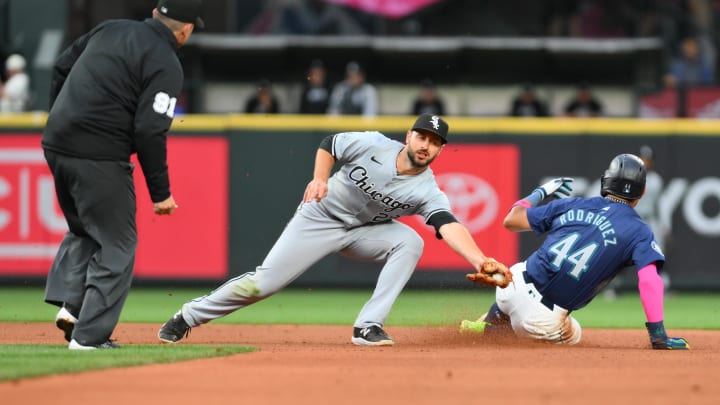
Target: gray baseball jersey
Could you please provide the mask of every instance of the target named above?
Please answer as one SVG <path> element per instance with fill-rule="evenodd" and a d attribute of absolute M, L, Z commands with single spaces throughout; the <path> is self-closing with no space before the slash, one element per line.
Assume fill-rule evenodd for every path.
<path fill-rule="evenodd" d="M 371 223 L 385 222 L 402 216 L 418 214 L 424 217 L 426 222 L 431 215 L 440 211 L 450 211 L 450 204 L 448 198 L 438 187 L 433 174 L 430 168 L 417 175 L 398 175 L 396 169 L 397 157 L 404 145 L 377 132 L 348 132 L 334 135 L 331 153 L 343 167 L 329 179 L 327 196 L 318 203 L 305 204 L 300 210 L 301 214 L 308 217 L 325 215 L 336 218 L 350 228 Z"/>
<path fill-rule="evenodd" d="M 328 181 L 328 195 L 319 202 L 302 203 L 260 266 L 228 281 L 210 294 L 185 303 L 182 308 L 183 317 L 190 327 L 205 323 L 263 299 L 281 290 L 323 257 L 336 252 L 360 259 L 385 262 L 372 296 L 363 307 L 355 321 L 354 327 L 363 327 L 384 324 L 394 302 L 411 276 L 422 254 L 424 242 L 411 227 L 392 219 L 405 215 L 418 214 L 424 216 L 426 221 L 436 212 L 450 211 L 449 201 L 443 192 L 439 189 L 429 168 L 417 175 L 398 175 L 396 160 L 404 145 L 377 132 L 351 132 L 335 134 L 331 152 L 342 166 Z"/>

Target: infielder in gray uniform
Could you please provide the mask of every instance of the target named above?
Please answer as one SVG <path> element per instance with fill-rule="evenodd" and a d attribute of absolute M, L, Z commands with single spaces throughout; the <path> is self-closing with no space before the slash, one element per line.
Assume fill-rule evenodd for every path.
<path fill-rule="evenodd" d="M 442 239 L 478 271 L 486 258 L 464 225 L 460 224 L 452 214 L 448 198 L 438 187 L 429 165 L 440 153 L 447 140 L 448 124 L 436 115 L 422 114 L 407 133 L 404 145 L 378 132 L 346 132 L 329 136 L 322 141 L 317 152 L 313 177 L 306 188 L 302 202 L 262 264 L 253 271 L 231 279 L 208 295 L 196 298 L 184 304 L 181 309 L 161 327 L 157 335 L 162 342 L 176 343 L 189 333 L 190 328 L 203 324 L 268 297 L 284 288 L 320 259 L 334 252 L 361 259 L 385 262 L 370 300 L 364 305 L 355 321 L 352 342 L 357 345 L 393 345 L 393 340 L 382 328 L 394 302 L 411 276 L 423 252 L 423 240 L 415 231 L 394 219 L 408 215 L 422 215 L 427 223 L 435 228 L 437 237 Z M 330 173 L 336 161 L 342 165 L 330 179 Z"/>

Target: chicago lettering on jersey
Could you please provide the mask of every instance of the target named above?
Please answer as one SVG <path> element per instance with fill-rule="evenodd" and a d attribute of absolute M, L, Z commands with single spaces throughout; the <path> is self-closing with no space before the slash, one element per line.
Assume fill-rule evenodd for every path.
<path fill-rule="evenodd" d="M 387 207 L 383 212 L 391 212 L 397 209 L 405 210 L 413 207 L 413 205 L 399 201 L 390 196 L 386 196 L 375 188 L 375 183 L 370 182 L 370 178 L 367 174 L 367 169 L 361 166 L 357 166 L 350 171 L 348 177 L 355 185 L 373 200 L 378 201 Z"/>
<path fill-rule="evenodd" d="M 559 217 L 561 225 L 564 225 L 569 222 L 584 223 L 595 225 L 603 238 L 604 246 L 613 245 L 617 245 L 617 239 L 614 237 L 615 231 L 611 222 L 604 216 L 596 213 L 590 212 L 580 209 L 571 209 Z"/>

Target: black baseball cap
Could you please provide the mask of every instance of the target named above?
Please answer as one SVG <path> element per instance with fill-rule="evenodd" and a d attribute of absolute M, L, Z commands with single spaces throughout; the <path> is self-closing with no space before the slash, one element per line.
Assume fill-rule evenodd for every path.
<path fill-rule="evenodd" d="M 202 11 L 202 0 L 159 0 L 156 8 L 159 13 L 175 20 L 187 23 L 193 23 L 196 27 L 201 29 L 205 27 L 204 21 L 201 17 Z"/>
<path fill-rule="evenodd" d="M 445 121 L 437 115 L 435 115 L 426 113 L 419 116 L 416 121 L 411 130 L 423 130 L 431 132 L 437 135 L 441 138 L 442 144 L 447 144 L 447 139 L 448 131 L 449 127 L 446 121 Z"/>

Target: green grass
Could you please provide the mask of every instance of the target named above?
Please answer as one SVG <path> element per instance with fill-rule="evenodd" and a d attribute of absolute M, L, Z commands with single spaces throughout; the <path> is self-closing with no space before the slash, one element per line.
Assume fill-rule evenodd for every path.
<path fill-rule="evenodd" d="M 84 352 L 68 351 L 66 345 L 0 345 L 0 356 L 3 360 L 3 366 L 0 370 L 0 381 L 49 374 L 76 372 L 85 370 L 177 361 L 247 352 L 252 348 L 237 346 L 198 346 L 128 345 L 119 350 Z M 351 325 L 363 305 L 370 298 L 371 290 L 328 290 L 288 289 L 254 305 L 235 312 L 212 322 L 228 324 L 318 324 Z M 470 290 L 407 290 L 401 293 L 387 321 L 388 326 L 453 326 L 463 319 L 475 319 L 485 312 L 495 298 L 490 289 L 478 288 Z M 134 288 L 131 292 L 124 307 L 120 322 L 137 322 L 162 324 L 187 301 L 210 292 L 210 289 Z M 676 293 L 665 297 L 665 322 L 668 330 L 685 329 L 720 329 L 720 294 L 700 294 Z M 645 317 L 638 294 L 628 292 L 611 301 L 599 296 L 585 308 L 573 314 L 585 328 L 644 328 Z M 36 287 L 17 287 L 13 288 L 0 288 L 0 322 L 53 322 L 57 308 L 43 302 L 43 289 Z"/>
<path fill-rule="evenodd" d="M 365 302 L 370 296 L 371 290 L 329 290 L 287 289 L 259 303 L 237 311 L 212 322 L 230 324 L 322 324 L 345 325 L 351 324 Z M 401 293 L 387 321 L 387 325 L 412 326 L 453 325 L 462 319 L 476 318 L 484 312 L 495 299 L 489 289 L 480 288 L 471 290 L 406 290 Z M 121 316 L 120 322 L 163 323 L 187 301 L 210 292 L 210 289 L 135 288 L 131 291 Z M 705 294 L 675 293 L 665 297 L 665 321 L 668 329 L 720 329 L 720 294 Z M 645 321 L 643 310 L 637 292 L 626 292 L 611 302 L 599 296 L 585 308 L 573 313 L 585 328 L 642 328 Z M 14 288 L 0 288 L 0 321 L 23 322 L 48 322 L 55 318 L 56 307 L 43 303 L 43 289 L 35 287 L 18 287 Z"/>
<path fill-rule="evenodd" d="M 91 370 L 183 361 L 198 358 L 204 358 L 217 357 L 249 352 L 254 349 L 244 346 L 183 345 L 179 346 L 155 345 L 139 345 L 125 346 L 117 350 L 73 351 L 69 351 L 66 345 L 0 345 L 0 356 L 3 360 L 3 366 L 0 370 L 0 381 L 54 374 L 74 373 Z"/>

